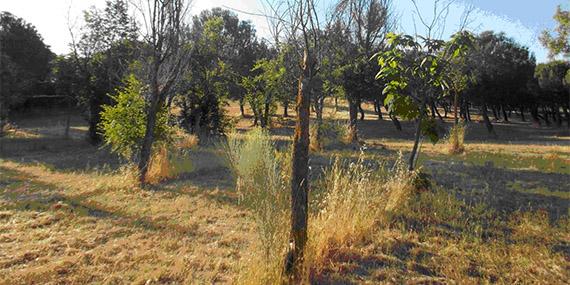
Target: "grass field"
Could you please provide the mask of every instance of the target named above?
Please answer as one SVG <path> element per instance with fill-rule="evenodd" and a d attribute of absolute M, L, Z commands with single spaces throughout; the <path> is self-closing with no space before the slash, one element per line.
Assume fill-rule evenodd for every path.
<path fill-rule="evenodd" d="M 91 146 L 81 138 L 87 128 L 79 115 L 73 113 L 70 138 L 62 138 L 65 114 L 15 117 L 17 128 L 0 141 L 0 284 L 175 284 L 246 283 L 242 276 L 259 240 L 253 212 L 239 201 L 234 178 L 223 159 L 217 144 L 204 143 L 179 154 L 179 158 L 191 162 L 191 170 L 144 190 L 133 187 L 131 175 L 120 159 L 106 149 Z M 482 124 L 475 122 L 468 125 L 465 154 L 449 155 L 445 143 L 431 144 L 424 141 L 420 158 L 421 171 L 430 175 L 431 186 L 428 190 L 415 192 L 357 235 L 345 238 L 323 251 L 319 266 L 310 267 L 309 280 L 315 284 L 481 284 L 490 283 L 513 284 L 567 284 L 570 278 L 570 134 L 567 129 L 537 128 L 518 120 L 513 116 L 511 123 L 496 122 L 497 138 L 488 137 Z M 317 189 L 324 169 L 330 169 L 334 157 L 355 162 L 360 156 L 367 162 L 391 164 L 401 151 L 405 155 L 411 147 L 413 122 L 403 122 L 403 131 L 397 131 L 389 120 L 379 120 L 367 110 L 367 118 L 358 125 L 364 148 L 355 150 L 351 146 L 333 145 L 311 155 L 312 176 Z M 275 118 L 271 134 L 279 149 L 286 150 L 292 134 L 292 119 Z M 348 117 L 344 108 L 335 113 L 329 107 L 324 118 L 341 122 Z M 240 133 L 251 128 L 251 120 L 241 118 L 236 127 Z M 331 231 L 344 229 L 347 225 L 331 225 Z M 238 114 L 237 106 L 230 105 L 229 114 Z"/>

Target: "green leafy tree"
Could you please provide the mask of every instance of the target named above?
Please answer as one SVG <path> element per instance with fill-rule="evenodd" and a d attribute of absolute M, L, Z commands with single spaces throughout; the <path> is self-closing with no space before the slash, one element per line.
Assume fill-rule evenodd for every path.
<path fill-rule="evenodd" d="M 115 95 L 109 95 L 113 102 L 113 105 L 102 105 L 101 120 L 99 125 L 99 129 L 103 135 L 105 143 L 110 146 L 112 150 L 132 162 L 138 161 L 136 156 L 140 153 L 140 149 L 146 132 L 146 120 L 148 104 L 143 95 L 148 92 L 148 88 L 133 75 L 129 75 L 125 81 L 125 86 L 116 90 Z M 154 132 L 155 139 L 157 143 L 168 142 L 172 134 L 172 131 L 168 124 L 168 109 L 164 105 L 158 113 Z"/>
<path fill-rule="evenodd" d="M 0 135 L 1 137 L 4 126 L 7 122 L 8 112 L 10 108 L 25 101 L 27 97 L 44 92 L 46 83 L 50 72 L 50 61 L 54 56 L 37 31 L 34 26 L 15 16 L 7 12 L 0 12 Z"/>
<path fill-rule="evenodd" d="M 445 68 L 450 59 L 460 56 L 463 46 L 459 41 L 454 41 L 447 46 L 444 41 L 420 37 L 421 42 L 416 41 L 413 36 L 389 33 L 388 37 L 388 49 L 375 55 L 381 68 L 377 75 L 378 79 L 386 80 L 387 84 L 383 91 L 386 97 L 385 102 L 390 111 L 406 119 L 417 119 L 417 125 L 415 133 L 414 144 L 409 160 L 409 169 L 413 170 L 417 155 L 419 142 L 422 135 L 428 136 L 432 142 L 436 142 L 438 138 L 435 122 L 426 118 L 429 103 L 443 96 L 448 86 L 445 75 Z"/>
<path fill-rule="evenodd" d="M 540 89 L 539 95 L 537 99 L 540 104 L 547 106 L 552 110 L 558 124 L 561 124 L 561 117 L 557 111 L 561 108 L 564 112 L 569 125 L 570 125 L 569 108 L 570 110 L 569 101 L 569 91 L 568 84 L 566 80 L 570 71 L 570 62 L 566 61 L 552 61 L 547 63 L 537 65 L 534 75 L 538 82 Z"/>
<path fill-rule="evenodd" d="M 94 7 L 84 12 L 84 23 L 77 41 L 72 44 L 72 57 L 75 61 L 75 65 L 81 81 L 77 86 L 83 87 L 78 90 L 79 101 L 87 111 L 87 120 L 89 125 L 88 138 L 93 144 L 98 144 L 101 140 L 97 127 L 100 121 L 101 106 L 110 103 L 108 95 L 119 85 L 129 71 L 130 64 L 135 58 L 137 49 L 136 42 L 138 30 L 135 24 L 135 20 L 130 16 L 127 0 L 108 0 L 104 9 L 98 9 Z"/>
<path fill-rule="evenodd" d="M 553 58 L 560 54 L 567 58 L 570 58 L 570 11 L 563 10 L 559 4 L 556 10 L 554 17 L 553 17 L 557 23 L 557 26 L 554 31 L 554 34 L 547 30 L 543 31 L 539 39 L 543 45 L 549 50 L 549 57 Z"/>

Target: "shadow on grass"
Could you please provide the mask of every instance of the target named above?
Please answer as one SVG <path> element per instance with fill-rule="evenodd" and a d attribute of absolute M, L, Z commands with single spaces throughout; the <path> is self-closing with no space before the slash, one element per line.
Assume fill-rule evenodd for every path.
<path fill-rule="evenodd" d="M 191 227 L 187 227 L 160 222 L 157 222 L 150 217 L 142 216 L 136 216 L 114 208 L 110 208 L 89 199 L 95 197 L 108 191 L 107 189 L 98 189 L 86 194 L 75 197 L 63 194 L 58 186 L 38 181 L 25 173 L 0 167 L 2 173 L 1 177 L 3 181 L 8 181 L 7 185 L 0 190 L 0 198 L 7 202 L 4 210 L 29 211 L 47 212 L 50 211 L 66 211 L 73 215 L 81 217 L 90 217 L 98 219 L 104 219 L 121 226 L 130 227 L 134 227 L 148 231 L 166 231 L 184 235 L 194 235 L 195 229 Z"/>

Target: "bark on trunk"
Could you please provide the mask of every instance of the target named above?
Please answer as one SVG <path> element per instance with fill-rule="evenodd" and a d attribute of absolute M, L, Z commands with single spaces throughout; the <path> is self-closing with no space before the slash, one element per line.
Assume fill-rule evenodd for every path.
<path fill-rule="evenodd" d="M 389 116 L 394 125 L 398 131 L 402 131 L 402 127 L 401 124 L 395 115 L 393 115 L 390 111 Z"/>
<path fill-rule="evenodd" d="M 293 147 L 291 187 L 291 239 L 293 244 L 292 253 L 292 262 L 291 266 L 285 266 L 293 271 L 289 272 L 294 280 L 299 280 L 303 270 L 302 266 L 304 258 L 304 250 L 307 239 L 307 231 L 308 213 L 309 167 L 308 163 L 309 145 L 310 95 L 309 91 L 312 77 L 313 62 L 305 52 L 303 73 L 299 80 L 296 109 L 297 114 Z"/>
<path fill-rule="evenodd" d="M 356 100 L 352 99 L 352 95 L 348 98 L 349 110 L 349 141 L 352 143 L 357 143 L 358 141 L 357 128 L 357 117 L 358 109 Z"/>
<path fill-rule="evenodd" d="M 425 96 L 420 107 L 420 112 L 415 132 L 414 143 L 409 159 L 409 171 L 413 171 L 415 167 L 416 156 L 417 156 L 419 144 L 421 136 L 421 125 L 425 114 L 427 110 L 425 108 Z"/>
<path fill-rule="evenodd" d="M 525 108 L 521 107 L 520 108 L 521 121 L 523 122 L 527 121 L 525 119 L 524 113 L 524 109 Z"/>
<path fill-rule="evenodd" d="M 146 185 L 146 176 L 152 151 L 152 147 L 154 140 L 154 132 L 156 121 L 158 111 L 162 102 L 162 97 L 160 93 L 158 79 L 158 71 L 159 67 L 156 62 L 153 67 L 151 82 L 151 99 L 147 110 L 146 127 L 145 134 L 141 148 L 138 167 L 139 173 L 139 182 L 142 188 Z"/>

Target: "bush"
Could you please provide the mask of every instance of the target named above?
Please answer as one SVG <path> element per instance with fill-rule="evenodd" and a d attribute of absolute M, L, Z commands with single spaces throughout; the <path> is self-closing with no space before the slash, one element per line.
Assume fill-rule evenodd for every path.
<path fill-rule="evenodd" d="M 222 146 L 225 158 L 236 178 L 236 189 L 239 195 L 239 202 L 249 208 L 253 213 L 259 240 L 255 243 L 250 255 L 245 262 L 239 283 L 252 284 L 269 284 L 280 283 L 283 257 L 287 248 L 290 212 L 289 207 L 288 183 L 287 170 L 280 167 L 282 161 L 278 157 L 273 143 L 268 133 L 260 128 L 256 128 L 242 136 L 236 133 L 229 133 L 226 144 Z"/>
<path fill-rule="evenodd" d="M 102 106 L 101 121 L 99 127 L 103 134 L 105 143 L 110 146 L 112 150 L 132 162 L 135 160 L 135 155 L 139 153 L 146 130 L 146 114 L 147 104 L 142 94 L 146 92 L 146 88 L 134 75 L 130 75 L 124 82 L 125 86 L 116 90 L 116 95 L 109 95 L 116 104 Z M 162 107 L 157 116 L 155 131 L 155 142 L 159 144 L 169 142 L 172 131 L 168 124 L 168 110 Z"/>

